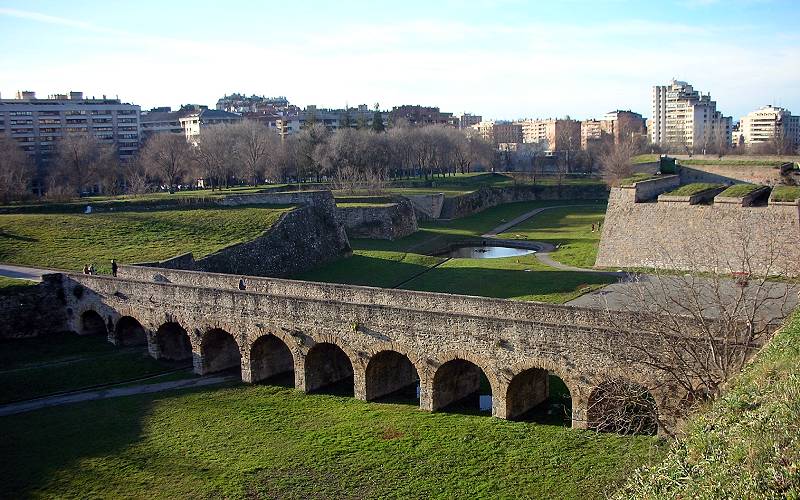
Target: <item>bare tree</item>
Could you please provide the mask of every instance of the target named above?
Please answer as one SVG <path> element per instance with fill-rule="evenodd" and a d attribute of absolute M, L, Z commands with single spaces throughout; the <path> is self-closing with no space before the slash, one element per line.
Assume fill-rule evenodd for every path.
<path fill-rule="evenodd" d="M 127 194 L 140 195 L 148 191 L 149 184 L 146 170 L 138 158 L 136 160 L 125 163 L 122 168 L 122 175 L 125 183 Z"/>
<path fill-rule="evenodd" d="M 139 159 L 147 175 L 159 180 L 167 187 L 170 193 L 174 192 L 176 186 L 183 178 L 189 170 L 191 159 L 191 147 L 187 142 L 184 136 L 179 134 L 163 133 L 154 135 L 146 142 L 140 153 Z"/>
<path fill-rule="evenodd" d="M 236 174 L 238 164 L 237 159 L 236 140 L 233 129 L 230 125 L 220 124 L 202 130 L 195 147 L 191 150 L 196 170 L 196 175 L 211 185 L 212 190 L 228 186 L 232 177 Z"/>
<path fill-rule="evenodd" d="M 280 139 L 275 133 L 259 122 L 247 120 L 231 126 L 231 132 L 236 141 L 236 153 L 243 175 L 251 181 L 254 186 L 263 182 L 270 163 L 277 159 Z"/>
<path fill-rule="evenodd" d="M 622 139 L 619 143 L 607 142 L 603 148 L 599 156 L 599 161 L 602 175 L 607 184 L 611 186 L 618 186 L 621 180 L 631 175 L 633 167 L 632 163 L 632 159 L 635 152 L 635 148 L 631 141 Z"/>
<path fill-rule="evenodd" d="M 100 141 L 91 135 L 70 134 L 65 136 L 57 142 L 55 155 L 51 163 L 51 168 L 49 174 L 50 188 L 55 192 L 60 186 L 74 195 L 80 195 L 84 193 L 85 188 L 98 183 L 104 169 L 113 169 L 117 161 L 116 155 L 113 147 Z"/>
<path fill-rule="evenodd" d="M 27 153 L 11 138 L 4 136 L 0 136 L 0 200 L 4 203 L 14 200 L 25 198 L 29 193 L 29 186 L 33 176 L 33 165 Z"/>
<path fill-rule="evenodd" d="M 616 378 L 605 382 L 595 389 L 590 397 L 587 412 L 587 422 L 589 427 L 600 432 L 611 432 L 628 435 L 641 434 L 655 435 L 658 430 L 658 414 L 655 400 L 647 389 L 639 384 L 620 378 Z"/>
<path fill-rule="evenodd" d="M 613 350 L 624 355 L 627 361 L 659 374 L 659 382 L 685 394 L 683 408 L 718 395 L 724 383 L 741 370 L 748 361 L 771 337 L 797 304 L 797 286 L 771 279 L 777 273 L 783 245 L 776 238 L 769 242 L 756 241 L 745 226 L 734 230 L 735 248 L 726 253 L 710 252 L 716 242 L 729 240 L 726 235 L 710 233 L 707 237 L 681 241 L 680 248 L 667 252 L 659 259 L 664 269 L 685 269 L 688 274 L 677 274 L 673 271 L 655 269 L 647 275 L 636 275 L 611 298 L 606 296 L 606 319 L 610 328 L 629 329 L 634 325 L 638 335 L 621 335 Z M 627 425 L 612 413 L 603 417 L 605 425 Z M 598 408 L 608 408 L 618 396 L 611 390 L 608 401 L 597 401 Z M 645 402 L 640 400 L 638 408 L 645 408 Z M 721 274 L 725 270 L 736 270 L 729 274 Z M 607 347 L 598 345 L 598 349 L 608 351 Z M 715 274 L 704 274 L 710 270 L 717 270 Z"/>

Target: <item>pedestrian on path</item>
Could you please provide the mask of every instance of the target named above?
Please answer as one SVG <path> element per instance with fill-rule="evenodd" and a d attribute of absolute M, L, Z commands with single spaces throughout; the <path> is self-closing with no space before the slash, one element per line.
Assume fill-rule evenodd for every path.
<path fill-rule="evenodd" d="M 88 275 L 89 273 L 90 275 L 89 268 L 88 264 L 85 264 L 83 270 L 83 274 Z"/>
<path fill-rule="evenodd" d="M 114 258 L 113 260 L 112 258 L 111 263 L 112 276 L 116 277 L 117 275 L 118 266 Z"/>
<path fill-rule="evenodd" d="M 89 270 L 88 274 L 93 275 L 95 275 L 95 268 L 93 264 L 90 264 L 89 267 L 88 272 Z"/>

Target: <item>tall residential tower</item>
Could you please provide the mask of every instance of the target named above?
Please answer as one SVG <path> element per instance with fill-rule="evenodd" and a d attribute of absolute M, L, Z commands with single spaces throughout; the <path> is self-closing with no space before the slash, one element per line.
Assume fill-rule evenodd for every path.
<path fill-rule="evenodd" d="M 716 102 L 710 99 L 710 94 L 703 94 L 693 89 L 691 85 L 685 82 L 673 80 L 669 85 L 653 86 L 652 117 L 649 130 L 651 142 L 660 146 L 668 147 L 678 150 L 696 151 L 700 152 L 717 146 L 730 144 L 731 136 L 731 117 L 724 117 L 716 108 Z"/>

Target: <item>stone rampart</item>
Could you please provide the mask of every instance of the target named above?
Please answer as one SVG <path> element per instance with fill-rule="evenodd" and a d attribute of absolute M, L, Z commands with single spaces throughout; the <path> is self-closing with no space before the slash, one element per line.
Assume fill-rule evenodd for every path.
<path fill-rule="evenodd" d="M 347 206 L 338 208 L 339 215 L 345 227 L 348 236 L 352 238 L 364 238 L 393 240 L 404 237 L 417 231 L 417 221 L 414 208 L 410 201 L 402 199 L 383 206 Z"/>
<path fill-rule="evenodd" d="M 754 271 L 789 276 L 800 276 L 800 207 L 796 204 L 746 207 L 728 203 L 716 203 L 709 205 L 690 205 L 686 203 L 634 203 L 626 190 L 614 188 L 611 192 L 596 263 L 597 267 L 623 268 L 640 267 L 685 270 L 700 270 L 722 272 L 742 272 L 747 269 L 743 259 L 749 256 Z"/>
<path fill-rule="evenodd" d="M 157 357 L 168 356 L 177 343 L 166 338 L 183 331 L 186 355 L 193 358 L 196 373 L 204 374 L 239 364 L 244 381 L 256 381 L 278 369 L 293 369 L 297 389 L 315 390 L 322 381 L 352 373 L 355 397 L 369 400 L 414 381 L 413 372 L 419 381 L 421 409 L 437 410 L 477 389 L 476 382 L 466 371 L 471 363 L 484 372 L 491 384 L 493 416 L 513 418 L 542 400 L 542 387 L 548 371 L 560 376 L 571 393 L 573 426 L 586 427 L 591 395 L 602 383 L 621 377 L 648 388 L 657 402 L 662 431 L 672 429 L 680 417 L 680 400 L 685 396 L 676 387 L 664 384 L 664 374 L 637 362 L 620 337 L 627 335 L 643 336 L 634 325 L 609 327 L 605 311 L 428 293 L 410 292 L 296 282 L 272 279 L 216 275 L 166 270 L 148 281 L 122 278 L 128 273 L 144 278 L 160 269 L 136 269 L 125 265 L 119 277 L 65 275 L 64 288 L 70 327 L 81 334 L 89 317 L 109 326 L 109 341 L 128 346 L 133 334 L 146 340 L 150 353 Z M 380 360 L 407 359 L 404 369 Z M 484 307 L 472 307 L 486 299 Z M 238 289 L 242 280 L 246 290 Z"/>
<path fill-rule="evenodd" d="M 45 275 L 43 282 L 35 285 L 21 287 L 13 292 L 0 295 L 0 315 L 3 319 L 3 325 L 0 329 L 0 338 L 10 338 L 33 337 L 46 334 L 62 332 L 66 327 L 67 318 L 61 280 L 62 274 Z"/>
<path fill-rule="evenodd" d="M 521 185 L 498 188 L 482 188 L 474 192 L 455 197 L 444 198 L 440 218 L 449 219 L 463 217 L 502 204 L 523 201 L 548 200 L 595 200 L 606 199 L 608 195 L 608 189 L 603 183 L 581 185 L 571 184 L 559 186 L 547 185 Z"/>
<path fill-rule="evenodd" d="M 434 193 L 436 194 L 414 195 L 404 195 L 412 204 L 416 211 L 418 220 L 438 219 L 440 217 L 445 197 L 443 193 Z"/>
<path fill-rule="evenodd" d="M 334 198 L 329 191 L 292 193 L 270 193 L 227 196 L 220 200 L 220 205 L 231 206 L 259 204 L 300 205 L 300 207 L 282 215 L 263 235 L 249 241 L 229 246 L 196 260 L 191 254 L 184 254 L 159 262 L 143 263 L 139 265 L 167 268 L 266 276 L 289 276 L 348 255 L 352 252 L 344 227 L 338 217 Z"/>

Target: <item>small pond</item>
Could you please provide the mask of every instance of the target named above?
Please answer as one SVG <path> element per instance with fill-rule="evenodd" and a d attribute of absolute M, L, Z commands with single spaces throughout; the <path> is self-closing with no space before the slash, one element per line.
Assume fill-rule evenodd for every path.
<path fill-rule="evenodd" d="M 497 246 L 465 246 L 453 248 L 441 256 L 453 258 L 463 258 L 486 259 L 495 258 L 512 257 L 530 254 L 535 252 L 535 250 L 529 249 L 512 248 Z"/>

